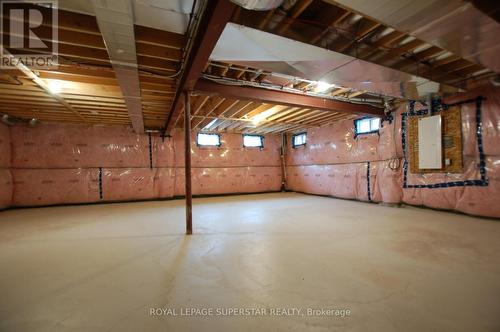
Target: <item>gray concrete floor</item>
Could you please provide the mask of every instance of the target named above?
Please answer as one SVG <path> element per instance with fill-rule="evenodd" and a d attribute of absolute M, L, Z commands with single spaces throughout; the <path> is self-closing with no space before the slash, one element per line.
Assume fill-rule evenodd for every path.
<path fill-rule="evenodd" d="M 387 207 L 364 203 L 290 193 L 283 193 L 195 199 L 194 218 L 195 236 L 185 237 L 183 200 L 12 210 L 0 212 L 0 331 L 344 331 L 500 331 L 500 222 L 423 209 Z M 262 309 L 263 316 L 216 316 L 223 308 Z M 350 309 L 350 316 L 307 316 L 307 308 Z M 179 316 L 187 308 L 212 308 L 212 316 Z M 159 307 L 175 309 L 178 316 L 151 316 L 148 310 Z M 302 313 L 286 316 L 270 315 L 273 308 L 300 308 Z"/>

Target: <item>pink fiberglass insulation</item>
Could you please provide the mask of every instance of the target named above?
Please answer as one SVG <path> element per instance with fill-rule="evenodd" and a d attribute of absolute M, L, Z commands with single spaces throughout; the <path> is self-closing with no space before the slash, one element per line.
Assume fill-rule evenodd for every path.
<path fill-rule="evenodd" d="M 2 123 L 0 123 L 0 209 L 3 209 L 11 205 L 12 193 L 13 189 L 12 178 L 10 171 L 11 155 L 11 147 L 10 134 L 9 127 Z"/>
<path fill-rule="evenodd" d="M 104 168 L 102 172 L 102 192 L 103 200 L 108 201 L 138 200 L 143 199 L 168 198 L 173 196 L 174 184 L 172 174 L 172 169 L 168 168 L 156 168 L 152 169 L 146 168 L 130 168 L 108 169 Z"/>
<path fill-rule="evenodd" d="M 192 133 L 191 138 L 192 167 L 236 167 L 259 166 L 280 167 L 280 137 L 277 135 L 266 135 L 264 138 L 264 148 L 249 148 L 243 147 L 243 139 L 241 134 L 220 134 L 221 143 L 220 147 L 200 146 L 196 144 L 197 133 Z M 175 155 L 175 165 L 178 167 L 184 167 L 184 141 L 182 132 L 176 131 L 173 136 Z"/>
<path fill-rule="evenodd" d="M 9 168 L 11 163 L 11 143 L 9 127 L 2 123 L 0 123 L 0 168 Z"/>
<path fill-rule="evenodd" d="M 13 169 L 12 174 L 14 186 L 13 194 L 12 205 L 17 206 L 29 206 L 48 205 L 72 203 L 87 203 L 99 201 L 99 192 L 98 169 Z"/>
<path fill-rule="evenodd" d="M 12 204 L 13 184 L 12 180 L 11 171 L 8 169 L 4 169 L 0 168 L 0 209 L 3 209 L 8 207 Z"/>
<path fill-rule="evenodd" d="M 421 205 L 439 209 L 455 210 L 471 214 L 500 218 L 500 206 L 497 202 L 500 190 L 500 89 L 492 88 L 454 96 L 443 101 L 451 103 L 476 97 L 480 94 L 484 96 L 481 111 L 482 138 L 487 182 L 486 186 L 459 186 L 440 188 L 411 188 L 412 185 L 427 185 L 481 179 L 479 151 L 478 147 L 475 103 L 461 104 L 462 118 L 464 169 L 460 174 L 441 173 L 413 174 L 408 171 L 406 180 L 409 187 L 403 189 L 402 114 L 408 110 L 405 104 L 394 113 L 393 123 L 384 122 L 379 134 L 359 135 L 355 137 L 353 120 L 348 120 L 323 127 L 308 129 L 307 145 L 292 149 L 288 136 L 286 159 L 287 188 L 296 191 L 367 201 Z M 9 127 L 0 123 L 0 209 L 9 206 L 26 206 L 165 198 L 184 194 L 184 152 L 182 132 L 174 132 L 172 137 L 161 138 L 157 135 L 136 135 L 130 129 L 119 127 L 96 127 L 83 125 L 41 124 L 33 127 L 21 125 Z M 280 189 L 282 180 L 280 152 L 280 137 L 276 135 L 265 135 L 264 149 L 243 147 L 242 136 L 238 134 L 221 134 L 221 147 L 201 147 L 196 144 L 196 133 L 193 133 L 191 146 L 193 191 L 194 195 L 275 191 Z M 417 103 L 415 109 L 425 108 Z"/>
<path fill-rule="evenodd" d="M 174 161 L 173 144 L 170 138 L 163 139 L 157 135 L 140 135 L 133 133 L 131 129 L 122 127 L 98 127 L 82 125 L 54 124 L 48 123 L 32 127 L 23 125 L 10 127 L 12 142 L 12 174 L 14 186 L 12 205 L 21 206 L 45 205 L 162 198 L 172 197 L 174 185 L 173 169 Z"/>
<path fill-rule="evenodd" d="M 193 195 L 219 194 L 234 193 L 247 193 L 258 192 L 279 191 L 281 187 L 281 169 L 278 167 L 239 167 L 235 168 L 192 168 L 192 189 Z M 184 173 L 184 168 L 176 168 L 175 196 L 184 195 L 185 190 Z"/>
<path fill-rule="evenodd" d="M 400 203 L 402 200 L 402 178 L 401 167 L 395 167 L 393 163 L 397 163 L 401 160 L 394 160 L 392 161 L 380 161 L 372 163 L 372 165 L 376 165 L 376 172 L 373 184 L 372 200 L 378 202 L 382 202 L 394 204 Z"/>
<path fill-rule="evenodd" d="M 97 127 L 82 125 L 55 124 L 49 123 L 35 126 L 17 125 L 0 132 L 2 152 L 10 148 L 10 144 L 3 144 L 12 136 L 12 152 L 6 152 L 12 160 L 12 176 L 9 169 L 0 171 L 0 181 L 6 184 L 0 193 L 0 207 L 15 206 L 28 206 L 167 198 L 184 194 L 184 154 L 182 133 L 178 132 L 171 137 L 162 138 L 158 135 L 137 135 L 130 129 L 122 127 Z M 198 195 L 211 194 L 260 192 L 280 190 L 281 184 L 280 145 L 279 136 L 265 136 L 264 149 L 243 147 L 241 134 L 222 134 L 222 145 L 217 148 L 200 148 L 195 143 L 196 134 L 193 134 L 192 156 L 193 164 L 193 193 Z"/>
<path fill-rule="evenodd" d="M 154 167 L 173 167 L 175 163 L 174 156 L 174 148 L 173 139 L 169 137 L 162 138 L 156 135 L 151 137 L 152 141 L 152 155 L 153 159 L 152 161 Z"/>
<path fill-rule="evenodd" d="M 196 141 L 197 134 L 193 132 L 191 136 L 192 190 L 194 195 L 236 193 L 249 193 L 256 192 L 277 191 L 281 189 L 280 137 L 276 135 L 265 135 L 264 140 L 264 148 L 249 148 L 243 147 L 243 139 L 241 134 L 221 134 L 221 143 L 220 147 L 197 146 Z M 176 169 L 175 174 L 175 196 L 184 195 L 184 144 L 182 131 L 173 134 L 174 144 Z"/>
<path fill-rule="evenodd" d="M 19 168 L 71 168 L 94 167 L 149 167 L 149 147 L 148 136 L 134 134 L 131 129 L 120 127 L 97 127 L 82 125 L 58 124 L 40 124 L 34 127 L 20 125 L 11 127 L 11 138 L 13 143 L 12 154 L 12 166 Z"/>
<path fill-rule="evenodd" d="M 444 100 L 448 104 L 473 98 L 479 95 L 486 97 L 481 106 L 482 141 L 486 164 L 488 186 L 459 186 L 439 188 L 411 188 L 412 185 L 431 185 L 439 183 L 461 182 L 481 179 L 476 120 L 476 102 L 461 104 L 462 121 L 464 166 L 461 174 L 444 173 L 412 174 L 408 169 L 407 182 L 411 187 L 403 188 L 402 113 L 407 112 L 406 104 L 402 106 L 394 113 L 395 117 L 391 124 L 385 121 L 378 134 L 354 135 L 354 122 L 349 120 L 318 128 L 313 128 L 307 131 L 307 145 L 295 148 L 291 147 L 291 137 L 288 136 L 286 165 L 287 179 L 287 189 L 304 192 L 358 200 L 392 203 L 404 203 L 440 209 L 454 210 L 477 215 L 492 217 L 500 217 L 500 205 L 497 201 L 500 193 L 500 127 L 500 89 L 492 88 L 455 96 Z M 416 110 L 425 108 L 417 103 Z"/>

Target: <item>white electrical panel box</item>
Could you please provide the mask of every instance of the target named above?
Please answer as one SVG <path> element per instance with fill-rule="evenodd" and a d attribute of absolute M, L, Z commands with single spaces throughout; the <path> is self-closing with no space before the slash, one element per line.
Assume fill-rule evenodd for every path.
<path fill-rule="evenodd" d="M 442 149 L 442 122 L 441 115 L 436 115 L 427 117 L 419 118 L 418 125 L 418 137 L 419 169 L 442 169 L 442 160 L 443 156 Z"/>

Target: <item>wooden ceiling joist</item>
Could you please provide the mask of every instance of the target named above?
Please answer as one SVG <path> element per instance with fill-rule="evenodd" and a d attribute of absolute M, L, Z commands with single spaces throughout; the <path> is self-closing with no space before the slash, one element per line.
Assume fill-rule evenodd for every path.
<path fill-rule="evenodd" d="M 13 91 L 17 95 L 29 94 L 29 98 L 40 96 L 35 100 L 19 98 L 25 102 L 17 104 L 32 109 L 38 102 L 42 105 L 49 105 L 47 101 L 55 100 L 51 105 L 72 108 L 81 115 L 75 116 L 73 122 L 84 122 L 92 118 L 103 119 L 90 110 L 116 112 L 121 118 L 127 110 L 124 98 L 110 60 L 96 17 L 58 9 L 58 45 L 59 67 L 37 70 L 36 74 L 43 83 L 50 79 L 60 81 L 63 88 L 59 96 L 65 99 L 66 107 L 49 95 L 45 97 L 38 95 L 41 91 L 38 85 L 33 85 L 31 77 L 17 70 L 1 70 L 8 79 L 1 82 L 13 84 L 4 91 Z M 176 73 L 180 65 L 185 36 L 180 34 L 131 24 L 134 35 L 140 86 L 139 90 L 142 97 L 142 107 L 134 100 L 136 109 L 142 108 L 144 121 L 148 126 L 158 128 L 163 125 L 166 117 L 165 109 L 169 109 L 175 93 L 176 83 L 174 78 L 167 77 Z M 44 41 L 51 38 L 50 26 L 43 25 L 36 30 L 37 37 Z M 53 120 L 53 116 L 49 116 L 44 112 L 40 112 L 40 120 Z M 116 98 L 122 100 L 115 103 L 101 98 Z M 40 11 L 49 11 L 49 8 L 41 7 Z M 113 124 L 105 118 L 103 123 Z M 5 103 L 1 109 L 8 110 Z M 23 85 L 16 85 L 20 80 Z M 26 87 L 35 88 L 27 91 Z M 130 126 L 131 121 L 124 121 Z"/>
<path fill-rule="evenodd" d="M 67 110 L 71 112 L 78 117 L 81 121 L 86 122 L 86 119 L 76 110 L 62 97 L 52 92 L 48 85 L 34 73 L 34 72 L 19 61 L 16 61 L 16 68 L 20 71 L 30 79 L 38 86 L 42 89 L 50 96 L 54 99 L 60 104 L 64 106 Z M 9 56 L 10 53 L 1 45 L 2 51 L 3 56 Z"/>
<path fill-rule="evenodd" d="M 302 2 L 296 2 L 288 9 L 282 7 L 278 10 L 271 10 L 261 15 L 256 15 L 253 11 L 242 9 L 239 16 L 232 19 L 234 23 L 239 24 L 323 48 L 401 71 L 455 87 L 463 87 L 464 81 L 475 79 L 473 71 L 464 78 L 462 71 L 469 73 L 468 68 L 473 68 L 476 63 L 471 59 L 460 58 L 440 59 L 445 50 L 414 37 L 406 31 L 399 31 L 372 18 L 354 11 L 333 1 L 313 1 L 306 10 L 298 15 L 294 15 L 296 7 L 300 9 Z M 491 70 L 481 77 L 482 80 L 495 74 Z M 460 60 L 455 64 L 449 63 Z"/>

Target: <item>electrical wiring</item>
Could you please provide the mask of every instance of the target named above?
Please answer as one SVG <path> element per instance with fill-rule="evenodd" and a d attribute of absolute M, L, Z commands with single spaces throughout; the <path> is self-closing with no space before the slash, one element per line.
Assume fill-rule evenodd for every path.
<path fill-rule="evenodd" d="M 388 167 L 393 171 L 398 171 L 401 165 L 401 159 L 399 157 L 395 157 L 395 158 L 390 159 L 388 163 Z"/>
<path fill-rule="evenodd" d="M 280 91 L 303 94 L 311 96 L 324 98 L 341 101 L 349 102 L 355 104 L 369 105 L 377 107 L 381 107 L 381 105 L 377 103 L 371 102 L 365 102 L 362 100 L 355 100 L 346 98 L 338 97 L 334 97 L 311 92 L 305 92 L 301 90 L 283 86 L 276 84 L 261 82 L 253 82 L 211 75 L 206 74 L 202 74 L 202 77 L 208 80 L 221 84 L 229 85 L 234 86 L 247 86 L 252 87 L 263 88 L 271 90 Z"/>

